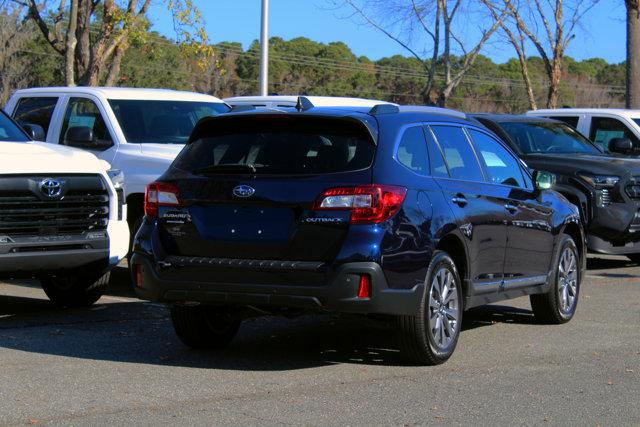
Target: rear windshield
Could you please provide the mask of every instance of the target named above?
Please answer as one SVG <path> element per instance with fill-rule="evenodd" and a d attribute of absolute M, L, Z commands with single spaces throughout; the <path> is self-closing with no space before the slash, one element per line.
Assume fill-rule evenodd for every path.
<path fill-rule="evenodd" d="M 230 111 L 224 103 L 207 102 L 175 101 L 155 100 L 117 100 L 111 99 L 109 102 L 128 142 L 135 143 L 185 144 L 197 122 L 202 118 L 208 116 L 213 116 Z"/>
<path fill-rule="evenodd" d="M 187 145 L 177 158 L 173 167 L 198 174 L 237 173 L 310 175 L 354 171 L 367 168 L 372 164 L 375 148 L 370 135 L 363 124 L 344 120 L 302 117 L 245 117 L 230 118 L 213 124 L 201 132 L 198 139 Z"/>
<path fill-rule="evenodd" d="M 575 130 L 563 123 L 553 122 L 503 122 L 499 124 L 524 154 L 572 153 L 601 154 L 601 151 L 597 147 Z"/>

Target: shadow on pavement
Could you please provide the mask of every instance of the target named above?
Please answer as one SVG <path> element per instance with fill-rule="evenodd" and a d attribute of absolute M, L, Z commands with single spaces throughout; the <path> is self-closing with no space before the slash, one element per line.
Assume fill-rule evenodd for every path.
<path fill-rule="evenodd" d="M 587 275 L 611 279 L 640 278 L 640 270 L 638 265 L 625 257 L 607 257 L 603 258 L 592 256 L 587 258 Z"/>
<path fill-rule="evenodd" d="M 359 316 L 320 314 L 290 319 L 263 317 L 245 321 L 237 338 L 227 349 L 215 351 L 197 351 L 186 348 L 175 336 L 166 310 L 163 306 L 132 300 L 128 302 L 100 302 L 92 307 L 84 309 L 60 309 L 42 299 L 0 296 L 0 347 L 27 352 L 82 359 L 183 367 L 256 371 L 294 370 L 340 363 L 392 366 L 405 365 L 399 353 L 395 332 L 391 323 Z M 498 305 L 492 305 L 468 311 L 465 315 L 461 340 L 464 339 L 464 331 L 497 323 L 534 323 L 530 311 Z"/>

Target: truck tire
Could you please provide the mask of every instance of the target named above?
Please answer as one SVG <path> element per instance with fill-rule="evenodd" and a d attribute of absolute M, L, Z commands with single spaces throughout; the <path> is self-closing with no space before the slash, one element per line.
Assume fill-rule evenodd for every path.
<path fill-rule="evenodd" d="M 110 276 L 110 272 L 108 272 L 96 280 L 94 276 L 90 276 L 79 274 L 60 275 L 40 278 L 41 285 L 45 293 L 54 304 L 64 307 L 86 307 L 90 306 L 98 300 L 105 292 L 109 282 Z"/>
<path fill-rule="evenodd" d="M 552 276 L 552 282 L 549 291 L 544 294 L 535 294 L 530 296 L 531 307 L 536 319 L 543 323 L 550 324 L 559 324 L 568 322 L 574 316 L 577 305 L 580 288 L 580 260 L 576 245 L 570 236 L 563 235 L 560 240 L 559 249 L 554 259 L 555 270 Z"/>
<path fill-rule="evenodd" d="M 177 335 L 182 342 L 189 347 L 196 349 L 217 349 L 225 347 L 234 339 L 240 327 L 241 320 L 234 316 L 233 313 L 221 307 L 201 306 L 186 306 L 176 305 L 171 307 L 171 318 L 174 329 Z"/>
<path fill-rule="evenodd" d="M 418 313 L 414 315 L 401 315 L 396 318 L 399 332 L 401 352 L 408 361 L 412 363 L 431 365 L 443 363 L 451 356 L 455 349 L 462 324 L 463 304 L 463 295 L 460 276 L 453 260 L 446 252 L 436 251 L 429 266 L 425 283 L 425 291 L 420 302 Z"/>

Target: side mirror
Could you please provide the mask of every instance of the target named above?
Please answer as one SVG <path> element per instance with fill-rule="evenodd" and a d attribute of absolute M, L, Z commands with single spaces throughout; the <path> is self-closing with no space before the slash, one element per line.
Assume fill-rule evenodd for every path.
<path fill-rule="evenodd" d="M 65 132 L 64 145 L 79 148 L 83 148 L 104 151 L 113 145 L 110 141 L 105 141 L 95 140 L 93 129 L 86 126 L 74 126 L 76 127 L 71 127 Z"/>
<path fill-rule="evenodd" d="M 536 188 L 542 190 L 551 189 L 555 185 L 556 181 L 556 175 L 552 173 L 544 171 L 535 171 L 533 175 L 534 180 Z"/>
<path fill-rule="evenodd" d="M 634 145 L 632 141 L 628 138 L 624 137 L 617 137 L 611 139 L 609 143 L 609 151 L 614 153 L 625 154 L 631 154 L 634 150 Z"/>
<path fill-rule="evenodd" d="M 37 141 L 46 141 L 46 135 L 44 129 L 40 125 L 29 123 L 22 123 L 21 126 L 24 131 L 29 135 L 32 140 Z"/>
<path fill-rule="evenodd" d="M 94 145 L 94 136 L 93 131 L 90 127 L 82 126 L 78 126 L 76 127 L 69 127 L 65 134 L 64 140 L 64 144 L 69 146 L 76 147 L 89 148 Z"/>

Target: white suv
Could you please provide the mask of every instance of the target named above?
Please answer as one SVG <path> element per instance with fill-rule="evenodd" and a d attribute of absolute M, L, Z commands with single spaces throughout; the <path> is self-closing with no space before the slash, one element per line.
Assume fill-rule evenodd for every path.
<path fill-rule="evenodd" d="M 126 256 L 129 245 L 129 231 L 126 220 L 126 207 L 123 196 L 123 176 L 119 171 L 111 170 L 108 163 L 80 150 L 34 142 L 4 113 L 0 113 L 0 276 L 5 278 L 35 277 L 40 279 L 43 289 L 53 302 L 65 306 L 83 306 L 92 304 L 104 293 L 108 282 L 110 269 Z"/>
<path fill-rule="evenodd" d="M 610 149 L 611 140 L 620 139 L 630 140 L 635 150 L 630 150 L 629 154 L 636 154 L 640 147 L 640 110 L 635 110 L 600 108 L 563 108 L 561 109 L 545 109 L 529 111 L 525 114 L 531 116 L 551 118 L 565 122 L 587 137 L 606 152 L 616 151 Z"/>
<path fill-rule="evenodd" d="M 200 118 L 226 112 L 230 108 L 218 98 L 202 94 L 169 90 L 149 89 L 84 87 L 50 87 L 20 90 L 14 93 L 6 107 L 6 112 L 20 124 L 37 124 L 45 130 L 44 141 L 53 144 L 59 144 L 88 150 L 124 173 L 127 192 L 126 199 L 129 209 L 128 220 L 133 233 L 143 214 L 144 189 L 165 171 L 187 141 L 194 126 Z"/>

